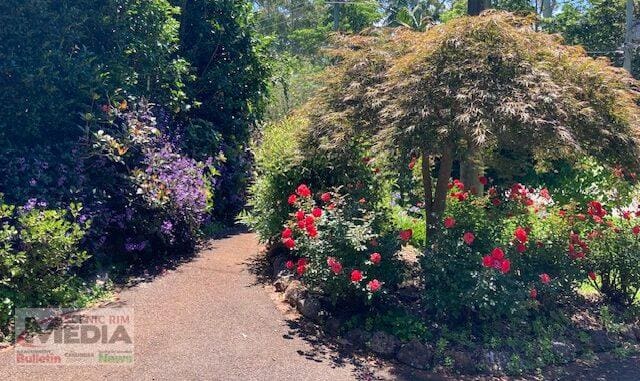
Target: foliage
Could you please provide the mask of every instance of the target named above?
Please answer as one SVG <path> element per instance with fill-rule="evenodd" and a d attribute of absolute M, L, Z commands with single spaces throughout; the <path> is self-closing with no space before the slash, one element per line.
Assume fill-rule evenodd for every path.
<path fill-rule="evenodd" d="M 22 207 L 17 207 L 0 200 L 0 217 L 3 221 L 0 233 L 2 238 L 0 270 L 0 327 L 4 329 L 15 307 L 41 307 L 71 304 L 76 301 L 82 289 L 80 282 L 73 274 L 89 256 L 80 247 L 81 242 L 91 222 L 87 220 L 78 220 L 83 206 L 74 203 L 67 209 L 47 209 L 46 202 L 34 200 Z"/>
<path fill-rule="evenodd" d="M 296 142 L 298 129 L 301 124 L 306 123 L 305 119 L 293 116 L 284 119 L 280 122 L 266 125 L 262 132 L 261 141 L 255 145 L 254 152 L 257 175 L 249 190 L 250 197 L 248 203 L 251 212 L 242 215 L 242 220 L 258 233 L 260 239 L 264 242 L 271 240 L 279 235 L 283 221 L 287 220 L 290 210 L 284 199 L 294 185 L 300 183 L 304 177 L 302 168 L 296 166 L 298 152 Z"/>
<path fill-rule="evenodd" d="M 296 193 L 289 196 L 290 217 L 281 233 L 282 242 L 298 260 L 291 261 L 289 267 L 313 290 L 329 297 L 334 304 L 350 305 L 370 299 L 379 294 L 395 288 L 399 278 L 397 260 L 393 257 L 398 247 L 398 238 L 394 236 L 383 236 L 377 233 L 380 218 L 363 199 L 358 200 L 343 196 L 335 192 L 326 192 L 319 197 L 320 202 L 315 201 L 312 192 L 305 184 L 298 186 Z"/>
<path fill-rule="evenodd" d="M 365 29 L 370 27 L 382 18 L 380 7 L 377 0 L 366 0 L 362 1 L 346 3 L 341 13 L 343 26 L 339 29 L 343 31 L 347 31 L 355 33 L 358 33 Z"/>
<path fill-rule="evenodd" d="M 323 64 L 315 63 L 314 60 L 286 53 L 280 53 L 272 64 L 272 73 L 271 84 L 264 117 L 265 121 L 270 122 L 277 122 L 284 118 L 297 109 L 309 100 L 321 85 L 320 75 L 324 68 Z"/>
<path fill-rule="evenodd" d="M 96 102 L 106 102 L 106 97 L 116 95 L 123 91 L 140 95 L 178 107 L 184 104 L 186 98 L 183 91 L 188 69 L 187 63 L 176 56 L 177 44 L 177 22 L 173 17 L 177 10 L 170 6 L 166 0 L 141 1 L 135 0 L 112 0 L 99 2 L 94 0 L 64 1 L 35 0 L 19 1 L 2 1 L 0 21 L 4 27 L 0 33 L 0 82 L 5 90 L 0 97 L 2 119 L 0 129 L 4 148 L 41 144 L 48 141 L 63 140 L 79 136 L 82 131 L 77 126 L 91 120 L 96 110 Z"/>
<path fill-rule="evenodd" d="M 187 89 L 188 95 L 197 101 L 197 107 L 192 108 L 188 116 L 192 121 L 190 126 L 197 127 L 195 132 L 206 137 L 212 133 L 205 130 L 211 129 L 219 134 L 219 144 L 214 146 L 206 139 L 191 140 L 187 149 L 196 158 L 217 157 L 222 151 L 225 163 L 220 169 L 221 175 L 216 184 L 217 200 L 215 213 L 218 218 L 228 221 L 233 219 L 240 210 L 245 199 L 245 190 L 250 172 L 250 157 L 247 148 L 251 125 L 261 117 L 264 107 L 262 100 L 268 87 L 269 69 L 265 62 L 265 44 L 254 31 L 254 23 L 251 2 L 230 0 L 200 0 L 185 2 L 175 0 L 174 4 L 183 6 L 180 18 L 180 53 L 193 66 L 196 78 Z"/>
<path fill-rule="evenodd" d="M 211 179 L 217 173 L 210 158 L 207 162 L 198 162 L 181 154 L 171 134 L 171 120 L 158 109 L 155 115 L 147 103 L 142 102 L 128 110 L 112 107 L 107 110 L 105 126 L 95 134 L 93 153 L 88 161 L 88 177 L 94 181 L 91 199 L 87 204 L 94 215 L 95 233 L 110 235 L 101 239 L 103 246 L 98 249 L 114 254 L 122 251 L 132 254 L 144 252 L 150 253 L 171 246 L 192 247 L 203 223 L 212 207 Z"/>
<path fill-rule="evenodd" d="M 300 137 L 306 129 L 310 128 L 308 118 L 299 114 L 284 119 L 280 122 L 267 125 L 263 131 L 261 141 L 256 142 L 255 154 L 256 162 L 256 179 L 250 190 L 249 206 L 252 210 L 242 218 L 259 234 L 262 241 L 269 241 L 279 236 L 282 224 L 288 217 L 290 210 L 285 201 L 292 187 L 303 182 L 314 189 L 330 189 L 341 186 L 352 197 L 358 200 L 363 198 L 373 205 L 378 205 L 382 194 L 380 176 L 377 164 L 367 156 L 367 146 L 355 142 L 344 152 L 326 155 L 312 142 L 302 142 Z"/>
<path fill-rule="evenodd" d="M 622 45 L 624 41 L 625 19 L 625 1 L 610 0 L 589 1 L 582 5 L 570 3 L 565 4 L 562 9 L 546 26 L 550 31 L 561 34 L 569 44 L 580 44 L 588 51 L 595 55 L 608 57 L 618 66 L 622 66 Z"/>
<path fill-rule="evenodd" d="M 330 30 L 328 19 L 329 6 L 322 0 L 316 0 L 312 1 L 302 0 L 285 1 L 281 0 L 258 0 L 257 5 L 257 20 L 260 32 L 265 35 L 270 36 L 273 40 L 272 48 L 277 52 L 287 52 L 293 55 L 311 56 L 316 54 L 318 50 L 327 40 Z"/>
<path fill-rule="evenodd" d="M 372 31 L 369 35 L 345 38 L 334 52 L 340 64 L 330 70 L 325 87 L 313 102 L 318 108 L 310 115 L 312 126 L 308 138 L 327 150 L 345 150 L 341 146 L 359 138 L 377 142 L 376 151 L 395 157 L 395 162 L 406 163 L 418 156 L 422 156 L 425 199 L 431 225 L 444 210 L 446 187 L 455 160 L 461 160 L 469 169 L 467 182 L 477 182 L 482 164 L 486 164 L 507 178 L 514 163 L 540 162 L 561 158 L 576 159 L 586 152 L 607 163 L 626 162 L 632 167 L 638 166 L 638 108 L 636 101 L 635 83 L 621 70 L 609 66 L 606 61 L 590 59 L 581 48 L 564 46 L 557 37 L 534 31 L 529 19 L 498 12 L 490 12 L 478 17 L 464 17 L 428 29 L 424 33 L 402 30 L 396 32 Z M 435 188 L 430 180 L 436 160 L 440 163 Z M 520 145 L 522 135 L 531 139 L 530 144 Z"/>
<path fill-rule="evenodd" d="M 571 226 L 556 214 L 551 197 L 545 189 L 534 192 L 517 183 L 508 190 L 491 189 L 487 197 L 477 197 L 464 190 L 464 185 L 456 181 L 449 192 L 450 200 L 436 240 L 421 260 L 426 292 L 427 304 L 434 314 L 448 320 L 468 319 L 484 322 L 525 313 L 539 301 L 549 309 L 563 296 L 571 295 L 576 282 L 586 278 L 586 273 L 581 271 L 581 260 L 566 253 L 571 233 Z"/>
<path fill-rule="evenodd" d="M 424 0 L 412 1 L 400 0 L 390 2 L 388 13 L 386 20 L 389 25 L 394 26 L 398 25 L 407 27 L 416 30 L 424 31 L 426 28 L 437 20 L 446 21 L 441 19 L 444 15 L 450 13 L 452 8 L 456 7 L 456 2 L 453 3 L 451 8 L 445 11 L 445 2 L 436 0 Z M 465 8 L 462 14 L 466 13 L 466 2 Z"/>

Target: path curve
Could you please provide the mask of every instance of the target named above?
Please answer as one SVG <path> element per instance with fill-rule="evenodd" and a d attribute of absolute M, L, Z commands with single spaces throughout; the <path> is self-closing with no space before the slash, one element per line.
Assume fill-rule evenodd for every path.
<path fill-rule="evenodd" d="M 309 342 L 292 334 L 284 318 L 263 286 L 255 284 L 255 276 L 249 272 L 247 262 L 259 252 L 256 235 L 244 233 L 211 242 L 210 248 L 203 250 L 197 258 L 154 280 L 123 291 L 118 300 L 135 311 L 135 362 L 134 366 L 108 365 L 86 367 L 76 366 L 13 366 L 13 350 L 6 350 L 0 354 L 0 368 L 3 379 L 28 380 L 79 380 L 83 379 L 142 380 L 352 380 L 359 372 L 352 364 L 344 363 L 339 365 L 329 360 L 310 359 L 301 354 L 314 350 Z"/>

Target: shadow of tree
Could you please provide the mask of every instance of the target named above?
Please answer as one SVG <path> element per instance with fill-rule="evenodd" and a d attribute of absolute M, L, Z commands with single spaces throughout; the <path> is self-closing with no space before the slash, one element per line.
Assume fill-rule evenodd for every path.
<path fill-rule="evenodd" d="M 289 329 L 288 333 L 284 338 L 292 339 L 297 336 L 310 344 L 312 350 L 306 351 L 298 351 L 299 355 L 310 361 L 330 363 L 332 367 L 342 367 L 350 365 L 354 368 L 353 375 L 356 380 L 369 381 L 385 380 L 416 381 L 426 380 L 433 381 L 440 381 L 461 380 L 462 378 L 433 373 L 419 370 L 388 360 L 375 357 L 355 348 L 340 338 L 331 337 L 321 330 L 319 326 L 302 318 L 296 318 L 286 320 Z"/>

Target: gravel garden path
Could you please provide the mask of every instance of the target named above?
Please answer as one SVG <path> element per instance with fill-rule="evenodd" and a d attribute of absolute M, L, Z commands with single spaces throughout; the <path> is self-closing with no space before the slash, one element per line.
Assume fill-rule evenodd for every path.
<path fill-rule="evenodd" d="M 311 337 L 300 335 L 294 315 L 284 309 L 269 289 L 256 281 L 256 277 L 250 270 L 260 249 L 254 234 L 242 233 L 211 242 L 194 260 L 169 271 L 153 280 L 122 291 L 112 304 L 133 308 L 135 313 L 135 363 L 130 366 L 121 365 L 81 366 L 13 366 L 13 348 L 0 351 L 0 372 L 3 380 L 97 380 L 101 379 L 122 380 L 314 380 L 442 380 L 446 378 L 355 356 L 343 356 Z M 636 358 L 621 364 L 612 364 L 602 369 L 574 369 L 574 375 L 565 379 L 612 380 L 640 380 L 640 361 Z"/>
<path fill-rule="evenodd" d="M 13 366 L 12 347 L 0 352 L 0 372 L 3 380 L 95 380 L 99 379 L 126 380 L 335 380 L 395 378 L 389 374 L 373 375 L 367 366 L 343 359 L 337 354 L 296 334 L 295 323 L 279 310 L 271 295 L 249 270 L 259 250 L 256 237 L 252 234 L 239 234 L 212 242 L 195 259 L 148 282 L 123 290 L 113 304 L 133 308 L 135 315 L 135 363 L 131 366 L 120 365 L 82 366 Z"/>

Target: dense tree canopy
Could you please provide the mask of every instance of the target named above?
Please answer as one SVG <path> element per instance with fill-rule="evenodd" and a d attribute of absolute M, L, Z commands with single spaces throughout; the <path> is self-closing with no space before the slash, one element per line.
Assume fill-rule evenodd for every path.
<path fill-rule="evenodd" d="M 107 96 L 116 96 L 123 91 L 146 97 L 177 107 L 185 103 L 184 82 L 188 72 L 188 64 L 176 55 L 178 44 L 178 23 L 173 16 L 179 11 L 166 0 L 140 1 L 136 0 L 82 1 L 8 0 L 0 3 L 0 83 L 4 91 L 0 97 L 0 131 L 7 144 L 37 143 L 45 139 L 78 135 L 80 131 L 77 127 L 82 121 L 80 115 L 90 119 L 96 105 L 108 102 Z"/>
<path fill-rule="evenodd" d="M 533 160 L 591 155 L 610 163 L 621 162 L 636 168 L 640 151 L 636 83 L 624 71 L 610 66 L 605 59 L 592 59 L 579 47 L 564 46 L 558 37 L 534 31 L 529 20 L 498 12 L 479 17 L 466 17 L 433 27 L 422 33 L 407 30 L 375 31 L 368 35 L 342 40 L 342 48 L 335 51 L 342 62 L 329 72 L 328 84 L 313 105 L 321 105 L 313 113 L 314 117 L 307 135 L 310 148 L 317 145 L 339 150 L 343 143 L 365 135 L 377 143 L 378 147 L 408 161 L 413 155 L 422 155 L 425 172 L 425 192 L 429 211 L 438 215 L 443 209 L 453 160 L 471 161 L 469 177 L 473 186 L 482 162 L 498 166 L 502 157 L 515 155 Z M 432 196 L 429 161 L 439 159 L 438 181 Z"/>

